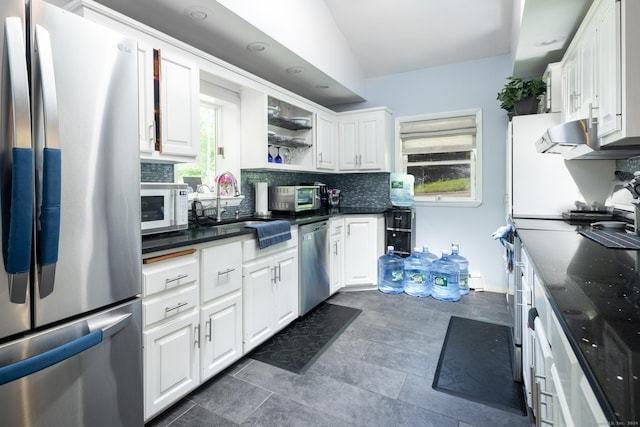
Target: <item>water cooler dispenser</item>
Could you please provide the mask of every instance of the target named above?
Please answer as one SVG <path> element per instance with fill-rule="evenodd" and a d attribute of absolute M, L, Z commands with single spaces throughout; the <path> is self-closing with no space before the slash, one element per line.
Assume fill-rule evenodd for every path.
<path fill-rule="evenodd" d="M 415 246 L 415 209 L 407 208 L 393 207 L 385 212 L 385 220 L 386 246 L 393 246 L 395 254 L 404 257 L 409 256 Z"/>

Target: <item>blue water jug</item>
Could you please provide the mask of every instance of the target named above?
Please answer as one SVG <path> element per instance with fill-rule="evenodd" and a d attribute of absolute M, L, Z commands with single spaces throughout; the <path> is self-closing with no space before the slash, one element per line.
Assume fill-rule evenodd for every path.
<path fill-rule="evenodd" d="M 461 295 L 465 295 L 469 293 L 469 263 L 467 259 L 463 256 L 459 255 L 459 243 L 452 243 L 451 248 L 451 252 L 450 259 L 458 264 L 459 270 L 459 289 Z"/>
<path fill-rule="evenodd" d="M 420 248 L 416 247 L 410 256 L 404 259 L 404 292 L 409 295 L 420 297 L 427 297 L 431 295 L 431 284 L 429 280 L 429 269 L 430 263 L 420 256 Z"/>
<path fill-rule="evenodd" d="M 435 261 L 431 265 L 431 269 L 432 297 L 439 300 L 446 301 L 458 301 L 460 298 L 460 293 L 458 284 L 459 276 L 459 267 L 455 262 L 450 260 L 448 251 L 444 250 L 443 249 L 441 258 Z"/>
<path fill-rule="evenodd" d="M 394 246 L 387 246 L 387 253 L 378 258 L 378 290 L 384 293 L 393 294 L 398 294 L 404 291 L 403 281 L 404 275 L 404 259 L 394 254 Z"/>
<path fill-rule="evenodd" d="M 424 259 L 430 264 L 439 258 L 437 255 L 429 251 L 429 249 L 427 245 L 423 245 L 422 252 L 421 250 L 420 256 Z"/>

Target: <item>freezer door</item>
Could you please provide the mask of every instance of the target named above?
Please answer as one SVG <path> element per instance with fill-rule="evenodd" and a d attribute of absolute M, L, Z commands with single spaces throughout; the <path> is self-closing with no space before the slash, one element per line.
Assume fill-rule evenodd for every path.
<path fill-rule="evenodd" d="M 141 259 L 137 82 L 137 43 L 84 19 L 38 0 L 32 2 L 32 112 L 36 174 L 36 255 L 37 263 L 34 282 L 34 326 L 38 327 L 141 294 Z"/>
<path fill-rule="evenodd" d="M 15 7 L 17 2 L 3 2 L 0 6 L 1 29 L 0 33 L 1 64 L 1 72 L 0 128 L 2 132 L 0 151 L 0 208 L 1 216 L 0 227 L 2 259 L 2 270 L 0 274 L 0 339 L 21 332 L 30 327 L 30 277 L 33 229 L 33 153 L 31 135 L 30 103 L 26 53 L 24 12 L 19 7 Z"/>
<path fill-rule="evenodd" d="M 1 424 L 9 426 L 65 426 L 143 426 L 142 380 L 141 300 L 137 298 L 131 301 L 100 313 L 0 346 L 0 404 Z"/>

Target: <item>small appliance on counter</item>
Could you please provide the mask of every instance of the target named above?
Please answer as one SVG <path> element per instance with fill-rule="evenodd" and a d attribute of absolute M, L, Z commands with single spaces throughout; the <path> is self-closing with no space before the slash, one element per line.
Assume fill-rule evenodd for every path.
<path fill-rule="evenodd" d="M 188 213 L 189 209 L 188 194 L 188 185 L 179 183 L 149 183 L 140 183 L 141 216 L 141 229 L 143 235 L 179 230 L 188 228 Z M 200 211 L 203 209 L 200 204 Z"/>
<path fill-rule="evenodd" d="M 318 193 L 320 200 L 320 207 L 324 208 L 329 206 L 328 202 L 329 192 L 328 194 L 327 184 L 319 182 L 308 183 L 304 182 L 299 184 L 301 185 L 299 186 L 314 186 L 318 187 Z"/>
<path fill-rule="evenodd" d="M 318 186 L 275 186 L 269 187 L 269 209 L 273 211 L 277 211 L 293 213 L 308 211 L 318 210 L 321 206 Z"/>
<path fill-rule="evenodd" d="M 329 207 L 334 208 L 335 208 L 339 207 L 340 201 L 340 190 L 338 189 L 332 189 L 328 190 L 328 203 Z"/>

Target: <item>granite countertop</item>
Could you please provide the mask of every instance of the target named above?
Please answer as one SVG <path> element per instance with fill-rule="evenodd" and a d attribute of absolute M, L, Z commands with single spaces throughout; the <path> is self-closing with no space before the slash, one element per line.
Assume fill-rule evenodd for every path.
<path fill-rule="evenodd" d="M 518 234 L 532 261 L 534 269 L 544 285 L 550 302 L 608 418 L 623 421 L 636 421 L 640 419 L 640 303 L 640 251 L 607 248 L 579 234 L 578 226 L 559 221 L 514 219 Z"/>
<path fill-rule="evenodd" d="M 142 254 L 145 254 L 167 250 L 228 238 L 255 233 L 255 229 L 240 227 L 227 227 L 223 229 L 210 226 L 195 227 L 190 225 L 189 229 L 173 232 L 142 236 Z M 218 225 L 231 224 L 238 221 L 262 219 L 263 220 L 287 220 L 293 225 L 299 226 L 314 222 L 325 220 L 341 215 L 370 214 L 383 214 L 388 208 L 354 207 L 345 207 L 334 209 L 326 209 L 305 213 L 293 214 L 282 213 L 274 214 L 268 218 L 248 217 L 242 217 L 237 220 L 224 220 Z"/>

